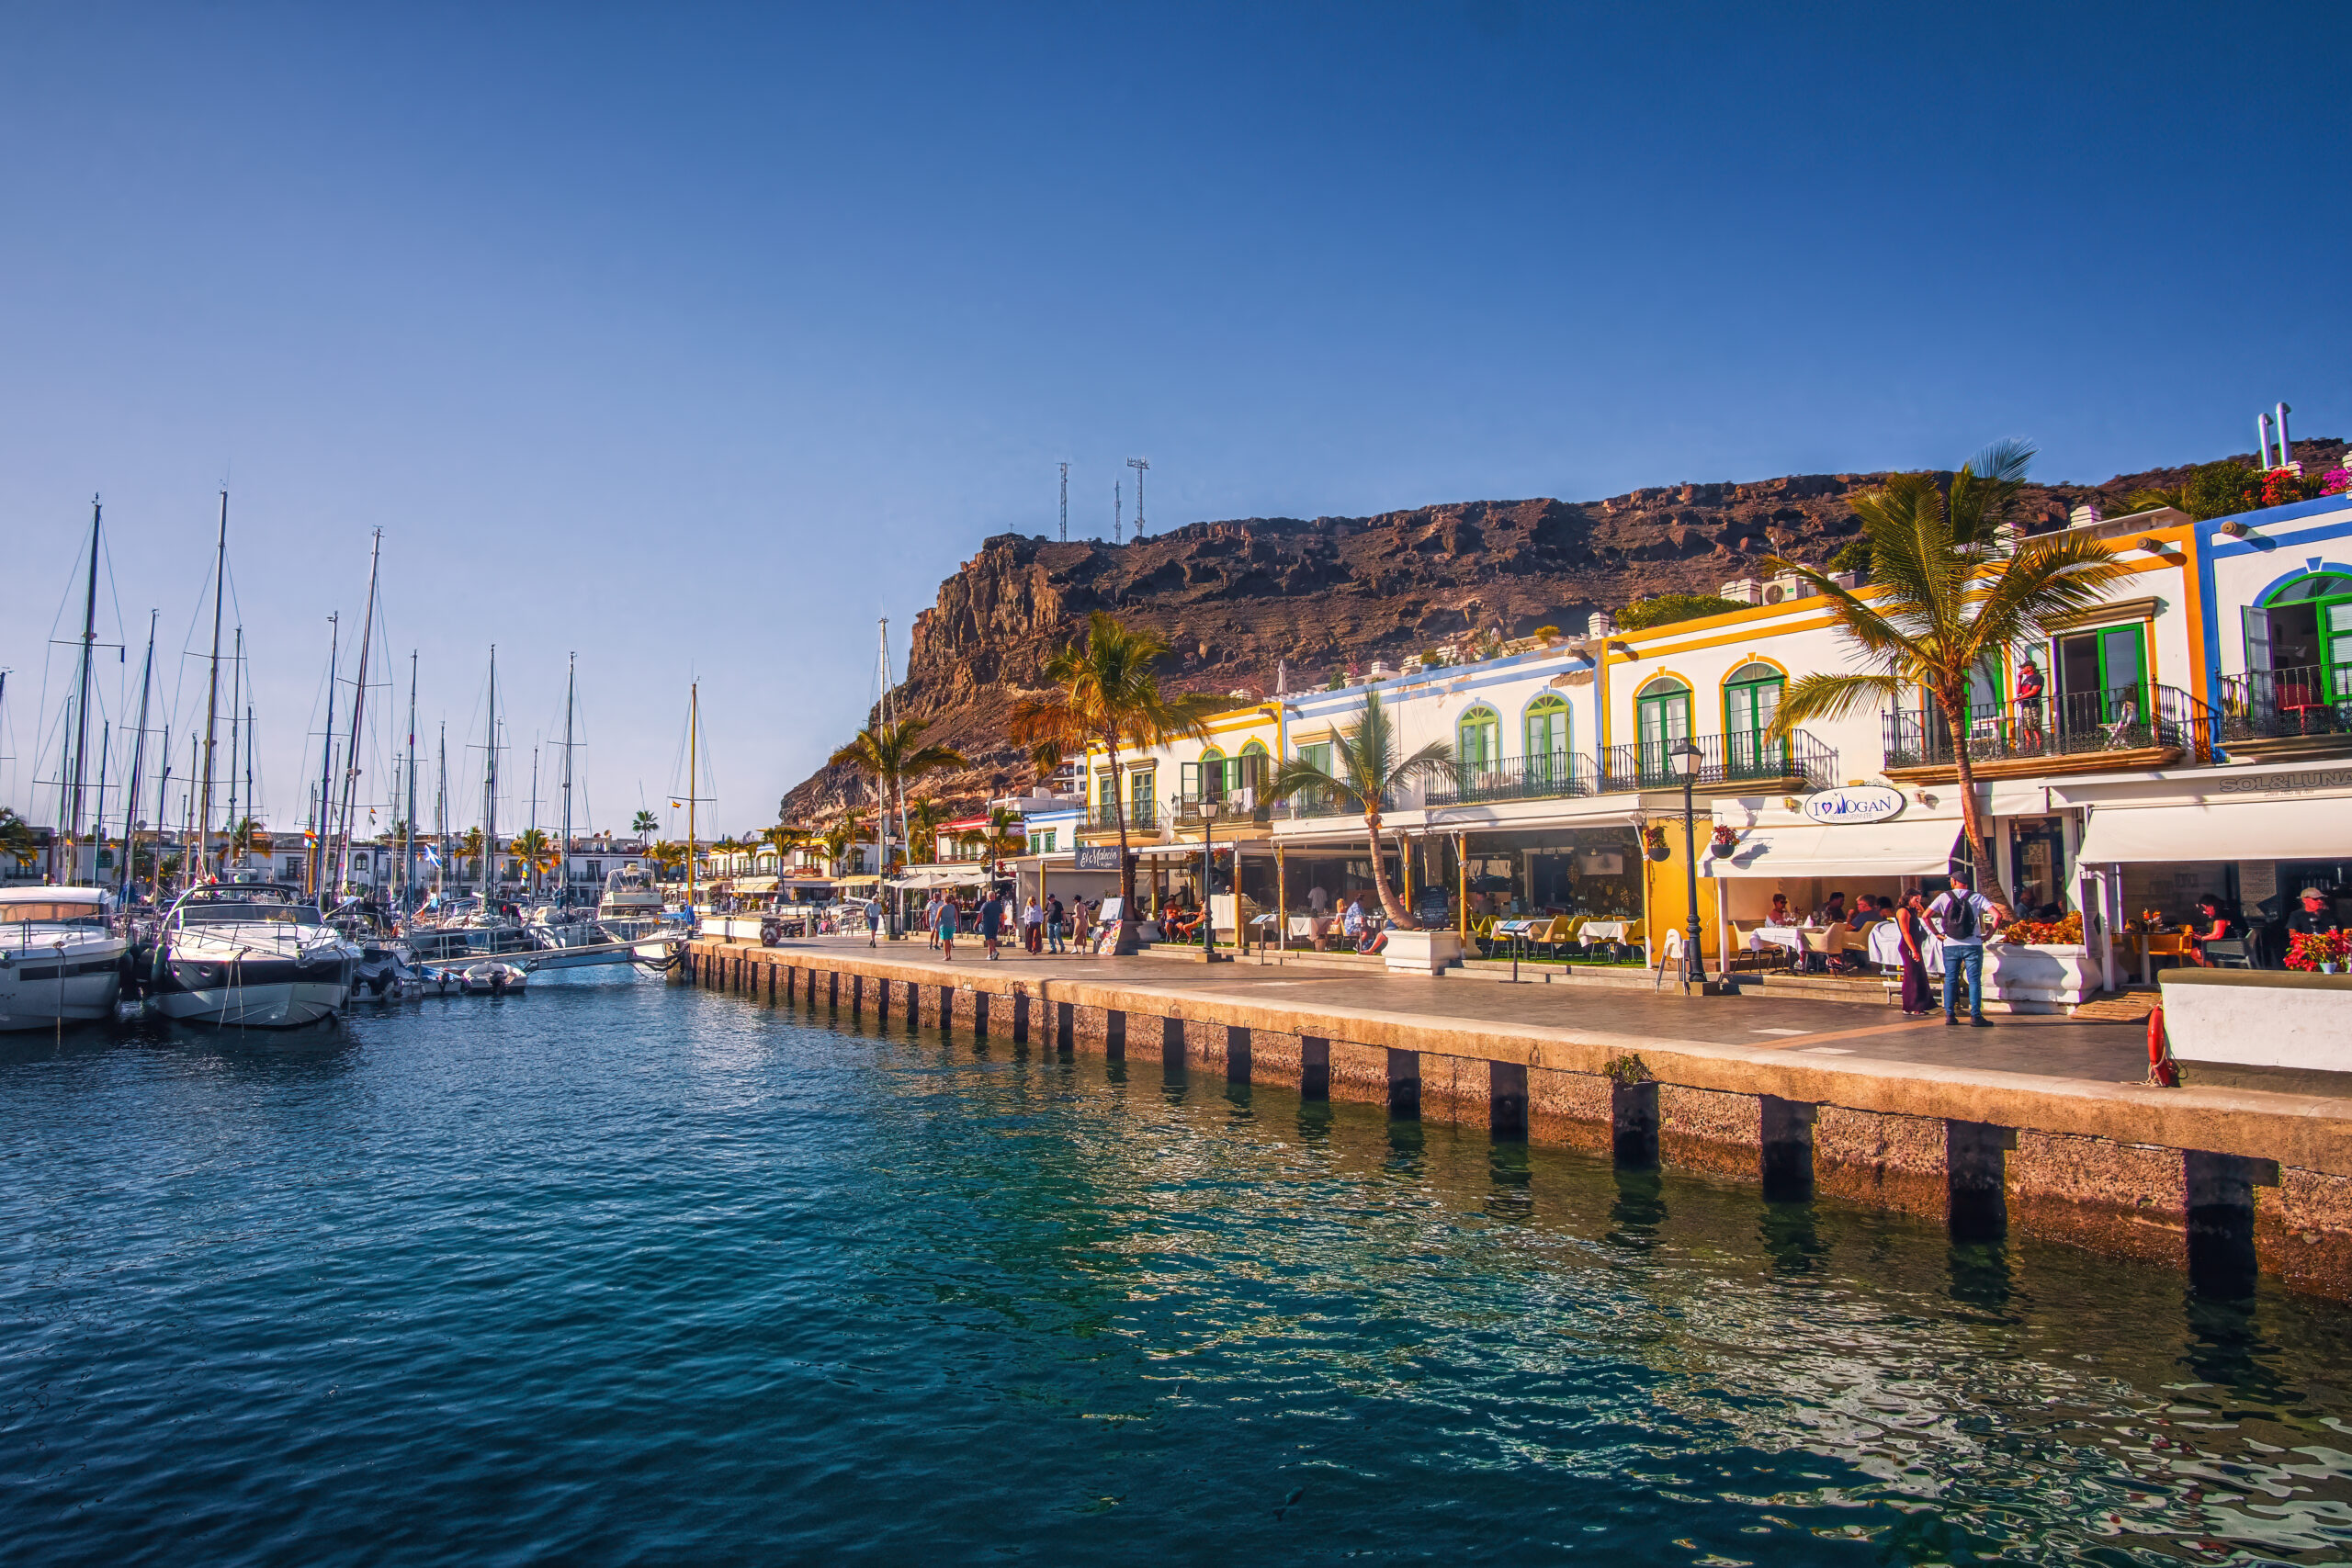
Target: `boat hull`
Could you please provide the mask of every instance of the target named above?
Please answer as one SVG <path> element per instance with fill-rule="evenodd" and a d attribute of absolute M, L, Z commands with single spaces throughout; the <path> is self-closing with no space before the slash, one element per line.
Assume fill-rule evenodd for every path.
<path fill-rule="evenodd" d="M 316 1022 L 342 1010 L 351 993 L 349 963 L 298 964 L 291 959 L 272 959 L 224 966 L 217 963 L 175 960 L 164 964 L 153 998 L 156 1010 L 175 1021 L 249 1028 L 292 1028 Z"/>
<path fill-rule="evenodd" d="M 53 1029 L 62 1022 L 96 1021 L 111 1018 L 119 995 L 122 944 L 117 942 L 110 952 L 86 953 L 61 960 L 34 958 L 32 962 L 0 966 L 0 1032 Z"/>

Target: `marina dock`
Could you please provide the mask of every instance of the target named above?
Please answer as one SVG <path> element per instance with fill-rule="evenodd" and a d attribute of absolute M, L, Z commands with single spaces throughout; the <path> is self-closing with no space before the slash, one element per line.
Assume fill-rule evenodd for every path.
<path fill-rule="evenodd" d="M 2210 1287 L 2269 1274 L 2300 1290 L 2352 1300 L 2352 1075 L 2216 1069 L 2173 1089 L 2145 1085 L 2144 1025 L 2055 1016 L 2010 1018 L 1990 1030 L 1952 1029 L 1833 999 L 1662 995 L 1645 988 L 1430 978 L 1244 960 L 1211 964 L 1167 950 L 1129 959 L 968 955 L 948 963 L 916 941 L 876 948 L 847 937 L 764 946 L 704 939 L 692 943 L 678 979 L 750 998 L 1064 1053 L 1080 1050 L 1335 1100 L 1383 1105 L 1391 1116 L 1486 1125 L 1495 1136 L 1583 1148 L 1635 1168 L 1661 1164 L 1758 1184 L 1769 1198 L 1831 1197 L 1946 1223 L 1957 1240 L 2018 1232 L 2186 1270 Z"/>

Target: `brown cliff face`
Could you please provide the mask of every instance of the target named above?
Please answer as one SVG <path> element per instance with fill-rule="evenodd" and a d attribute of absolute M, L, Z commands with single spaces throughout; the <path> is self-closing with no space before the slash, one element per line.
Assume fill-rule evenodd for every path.
<path fill-rule="evenodd" d="M 1292 690 L 1325 685 L 1332 675 L 1427 649 L 1469 631 L 1521 637 L 1546 624 L 1577 634 L 1589 613 L 1663 592 L 1714 592 L 1726 581 L 1760 574 L 1767 555 L 1823 563 L 1860 529 L 1849 498 L 1884 482 L 1887 474 L 1792 476 L 1750 483 L 1683 484 L 1576 504 L 1549 499 L 1442 504 L 1365 518 L 1255 519 L 1196 524 L 1125 544 L 994 536 L 941 587 L 936 605 L 916 616 L 899 713 L 931 721 L 926 738 L 954 745 L 976 764 L 963 774 L 924 780 L 918 792 L 961 803 L 1028 784 L 1026 761 L 1005 739 L 1005 720 L 1016 697 L 1039 687 L 1044 662 L 1098 608 L 1159 635 L 1172 647 L 1160 672 L 1173 690 L 1272 693 L 1282 662 Z M 2034 486 L 2024 495 L 2021 518 L 2056 526 L 2073 505 L 2088 501 L 2115 515 L 2134 489 L 2178 482 L 2182 470 L 2159 470 L 2094 486 Z M 786 820 L 819 820 L 867 793 L 847 771 L 826 769 L 790 790 L 781 804 Z"/>

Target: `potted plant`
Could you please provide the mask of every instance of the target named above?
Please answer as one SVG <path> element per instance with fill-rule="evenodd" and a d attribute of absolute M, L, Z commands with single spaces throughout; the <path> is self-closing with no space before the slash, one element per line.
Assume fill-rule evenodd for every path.
<path fill-rule="evenodd" d="M 2093 968 L 2089 950 L 2085 944 L 2081 913 L 2073 911 L 2056 921 L 2013 920 L 1995 933 L 1986 949 L 1984 977 L 1987 994 L 2003 999 L 2013 1011 L 2053 1011 L 2081 1004 L 2100 987 L 2102 976 Z"/>
<path fill-rule="evenodd" d="M 2287 968 L 2332 975 L 2342 972 L 2347 958 L 2352 958 L 2352 935 L 2338 931 L 2311 933 L 2301 932 L 2291 933 L 2289 951 L 2284 960 Z"/>

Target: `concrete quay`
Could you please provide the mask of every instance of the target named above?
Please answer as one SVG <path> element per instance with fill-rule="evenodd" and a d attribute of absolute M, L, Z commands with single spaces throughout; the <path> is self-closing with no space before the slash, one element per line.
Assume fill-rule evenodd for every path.
<path fill-rule="evenodd" d="M 1770 1198 L 1830 1197 L 1928 1217 L 1970 1240 L 2013 1231 L 2187 1270 L 2200 1290 L 2237 1294 L 2261 1272 L 2313 1293 L 2352 1301 L 2352 1075 L 2217 1071 L 2172 1090 L 2146 1086 L 2143 1026 L 2054 1017 L 2002 1019 L 1992 1030 L 1952 1029 L 1843 1001 L 1752 997 L 1687 998 L 1606 985 L 1479 983 L 1158 953 L 1128 959 L 1007 955 L 988 963 L 973 943 L 951 964 L 917 940 L 875 946 L 848 937 L 763 946 L 703 939 L 691 943 L 680 979 L 774 1004 L 794 1004 L 1066 1053 L 1084 1049 L 1330 1100 L 1385 1105 L 1389 1114 L 1486 1125 L 1495 1136 L 1579 1147 L 1634 1167 L 1664 1164 L 1758 1183 Z"/>

